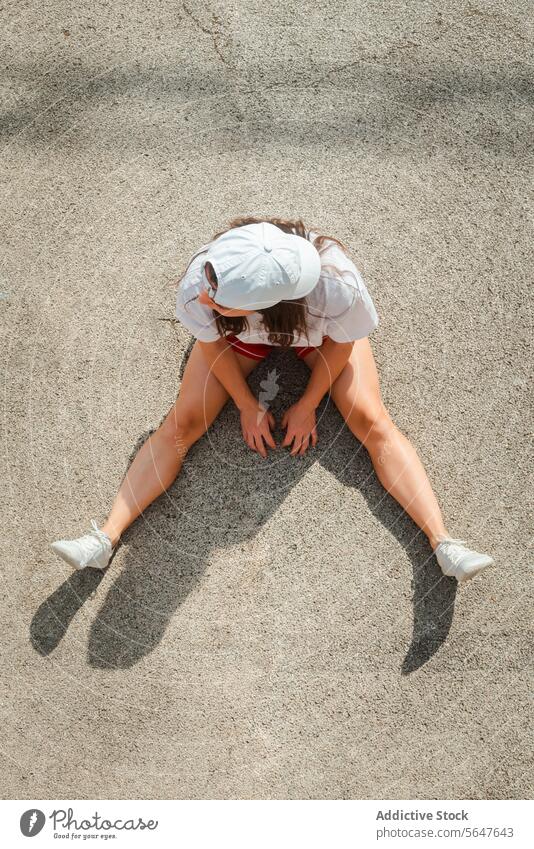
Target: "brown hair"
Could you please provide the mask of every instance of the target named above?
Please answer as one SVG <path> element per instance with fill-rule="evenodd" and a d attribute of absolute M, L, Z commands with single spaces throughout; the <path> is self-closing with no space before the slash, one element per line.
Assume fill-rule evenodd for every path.
<path fill-rule="evenodd" d="M 288 347 L 301 334 L 307 337 L 306 314 L 308 310 L 305 297 L 293 300 L 284 300 L 268 308 L 258 310 L 262 317 L 262 324 L 267 332 L 270 344 Z M 233 228 L 266 221 L 278 227 L 286 233 L 298 235 L 312 242 L 320 254 L 325 251 L 330 241 L 336 242 L 346 253 L 346 248 L 341 241 L 332 236 L 318 235 L 311 241 L 310 231 L 317 232 L 318 228 L 312 227 L 307 229 L 301 219 L 293 220 L 277 218 L 260 218 L 247 216 L 235 218 L 229 221 L 227 227 L 213 235 L 211 241 Z M 221 336 L 232 334 L 237 335 L 249 327 L 246 316 L 225 316 L 213 310 L 216 325 Z M 323 266 L 322 268 L 328 268 L 341 277 L 341 272 L 334 266 Z M 175 283 L 180 284 L 192 261 Z"/>

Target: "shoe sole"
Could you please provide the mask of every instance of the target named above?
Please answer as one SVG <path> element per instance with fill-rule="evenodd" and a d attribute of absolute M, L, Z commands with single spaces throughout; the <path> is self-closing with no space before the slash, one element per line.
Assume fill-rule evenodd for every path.
<path fill-rule="evenodd" d="M 483 564 L 457 582 L 460 584 L 464 584 L 468 582 L 478 575 L 480 572 L 484 571 L 494 565 L 495 560 L 491 560 L 488 564 Z"/>
<path fill-rule="evenodd" d="M 61 550 L 55 548 L 53 542 L 50 545 L 51 550 L 65 562 L 73 568 L 79 571 L 89 568 L 93 568 L 103 572 L 107 567 L 91 566 L 83 566 L 79 564 L 76 560 L 72 559 L 68 554 Z"/>

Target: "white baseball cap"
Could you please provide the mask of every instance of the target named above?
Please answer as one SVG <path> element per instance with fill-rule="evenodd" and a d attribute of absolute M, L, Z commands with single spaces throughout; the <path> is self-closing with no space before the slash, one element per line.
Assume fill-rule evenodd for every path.
<path fill-rule="evenodd" d="M 217 276 L 217 289 L 213 300 L 221 306 L 238 309 L 265 309 L 284 300 L 295 300 L 311 292 L 318 283 L 321 269 L 321 260 L 318 252 L 312 243 L 303 237 L 293 234 L 288 234 L 269 222 L 260 222 L 233 228 L 224 233 L 212 242 L 201 264 L 202 272 L 207 261 L 211 263 Z"/>

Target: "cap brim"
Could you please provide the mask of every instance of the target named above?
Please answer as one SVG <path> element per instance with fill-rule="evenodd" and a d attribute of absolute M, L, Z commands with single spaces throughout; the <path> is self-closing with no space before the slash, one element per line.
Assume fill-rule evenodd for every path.
<path fill-rule="evenodd" d="M 295 299 L 302 297 L 310 293 L 318 283 L 321 271 L 321 261 L 319 253 L 313 244 L 303 237 L 297 237 L 297 242 L 300 256 L 301 274 L 295 290 Z"/>

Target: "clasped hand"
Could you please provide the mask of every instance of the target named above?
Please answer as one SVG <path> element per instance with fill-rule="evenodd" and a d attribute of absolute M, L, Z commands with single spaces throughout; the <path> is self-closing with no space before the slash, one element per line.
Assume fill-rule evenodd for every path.
<path fill-rule="evenodd" d="M 316 417 L 315 408 L 305 403 L 301 399 L 287 409 L 282 418 L 282 427 L 287 430 L 281 447 L 292 446 L 289 454 L 303 456 L 310 444 L 314 447 L 317 443 Z M 267 457 L 266 445 L 274 449 L 278 448 L 272 436 L 271 430 L 276 424 L 273 414 L 269 411 L 259 401 L 254 404 L 242 409 L 240 414 L 243 437 L 247 445 L 253 450 L 258 452 L 263 458 Z"/>

